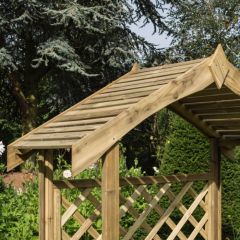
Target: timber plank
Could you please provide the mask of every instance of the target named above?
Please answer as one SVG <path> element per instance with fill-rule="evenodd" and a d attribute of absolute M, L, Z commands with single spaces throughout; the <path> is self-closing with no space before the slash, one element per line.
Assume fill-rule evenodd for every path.
<path fill-rule="evenodd" d="M 214 114 L 225 113 L 229 113 L 240 112 L 240 106 L 233 106 L 235 107 L 223 108 L 211 108 L 192 110 L 192 112 L 196 115 L 200 116 L 206 114 Z"/>
<path fill-rule="evenodd" d="M 158 66 L 154 67 L 147 68 L 143 68 L 138 70 L 139 74 L 141 72 L 145 72 L 154 70 L 155 69 L 160 69 L 158 68 L 163 69 L 170 68 L 178 66 L 191 65 L 189 66 L 193 67 L 195 65 L 205 60 L 207 58 L 203 58 L 201 59 L 192 60 L 188 61 L 175 63 L 171 63 Z M 191 66 L 192 64 L 193 66 Z"/>
<path fill-rule="evenodd" d="M 115 84 L 114 86 L 110 88 L 103 92 L 106 93 L 119 92 L 132 89 L 139 90 L 143 88 L 156 86 L 160 86 L 165 84 L 169 82 L 170 81 L 175 79 L 176 78 L 172 78 L 171 80 L 159 81 L 154 81 L 147 83 L 140 83 L 137 85 L 128 85 L 119 87 L 115 87 Z"/>
<path fill-rule="evenodd" d="M 107 102 L 102 101 L 104 102 L 94 103 L 89 103 L 79 106 L 78 110 L 79 109 L 95 109 L 103 107 L 116 106 L 125 105 L 123 104 L 128 104 L 133 103 L 131 104 L 138 102 L 141 98 L 139 97 L 135 97 L 137 98 L 125 99 L 113 101 Z"/>
<path fill-rule="evenodd" d="M 96 96 L 96 98 L 97 98 L 105 96 L 116 96 L 126 94 L 124 95 L 129 94 L 142 92 L 149 91 L 153 91 L 158 89 L 165 85 L 166 84 L 161 85 L 153 86 L 142 88 L 133 89 L 120 91 L 114 92 L 105 92 L 105 91 L 102 93 Z"/>
<path fill-rule="evenodd" d="M 37 131 L 36 132 L 35 134 L 52 133 L 57 133 L 72 132 L 89 131 L 94 130 L 101 126 L 103 124 L 99 124 L 97 125 L 93 125 L 77 126 L 72 126 L 58 127 L 54 127 L 48 128 L 50 127 L 45 127 Z"/>
<path fill-rule="evenodd" d="M 106 111 L 113 111 L 121 109 L 126 109 L 133 105 L 133 103 L 125 103 L 124 105 L 120 105 L 108 106 L 103 106 L 96 109 L 90 108 L 92 109 L 83 109 L 79 107 L 80 108 L 75 108 L 77 109 L 73 112 L 77 112 L 76 111 L 81 113 L 82 114 L 84 113 L 89 114 L 99 112 L 100 114 L 100 112 L 104 113 Z"/>
<path fill-rule="evenodd" d="M 147 96 L 153 92 L 153 90 L 149 90 L 149 91 L 133 93 L 129 94 L 123 94 L 116 96 L 110 96 L 102 95 L 104 96 L 98 95 L 98 97 L 93 99 L 94 104 L 95 103 L 102 102 L 106 101 L 104 102 L 119 100 L 129 99 L 133 98 L 140 97 L 142 98 Z"/>
<path fill-rule="evenodd" d="M 72 121 L 77 120 L 92 119 L 106 117 L 110 117 L 115 116 L 122 112 L 124 110 L 122 109 L 117 109 L 115 110 L 107 110 L 104 112 L 96 112 L 81 114 L 81 112 L 79 111 L 72 111 L 70 115 L 63 115 L 57 120 L 62 121 Z"/>
<path fill-rule="evenodd" d="M 119 201 L 119 146 L 120 145 L 116 144 L 107 152 L 105 156 L 103 161 L 102 180 L 102 239 L 107 240 L 119 239 L 119 222 L 120 218 Z"/>
<path fill-rule="evenodd" d="M 190 96 L 186 98 L 185 97 L 182 101 L 183 104 L 190 103 L 197 103 L 208 102 L 220 100 L 233 100 L 240 99 L 240 97 L 233 93 L 225 93 L 221 94 L 212 95 L 200 96 Z"/>
<path fill-rule="evenodd" d="M 55 140 L 49 141 L 51 140 L 37 141 L 27 141 L 26 140 L 16 143 L 16 147 L 20 149 L 55 149 L 66 148 L 70 148 L 72 145 L 76 140 Z"/>
<path fill-rule="evenodd" d="M 51 134 L 53 133 L 45 134 L 46 133 L 36 134 L 38 133 L 32 134 L 33 135 L 27 137 L 26 140 L 34 140 L 34 141 L 38 140 L 42 141 L 43 140 L 61 140 L 70 139 L 68 140 L 76 139 L 80 139 L 87 134 L 91 132 L 92 131 L 83 131 L 79 132 L 71 132 L 57 133 Z"/>
<path fill-rule="evenodd" d="M 103 124 L 112 119 L 114 117 L 98 117 L 100 118 L 86 119 L 82 120 L 68 121 L 60 122 L 62 121 L 57 122 L 53 122 L 48 124 L 46 127 L 55 127 L 76 126 L 85 126 L 93 124 Z"/>
<path fill-rule="evenodd" d="M 175 79 L 180 75 L 178 74 L 172 74 L 174 75 L 159 77 L 153 78 L 141 80 L 142 81 L 126 81 L 118 82 L 110 87 L 113 89 L 122 87 L 133 86 L 140 86 L 142 84 L 149 84 L 157 82 L 161 83 L 162 82 L 168 82 Z"/>
<path fill-rule="evenodd" d="M 210 176 L 209 177 L 209 173 L 200 173 L 196 174 L 180 174 L 165 176 L 150 176 L 134 177 L 120 178 L 120 187 L 132 185 L 135 186 L 149 185 L 156 184 L 161 184 L 179 182 L 185 182 L 202 181 L 209 180 Z M 54 183 L 55 187 L 61 189 L 76 188 L 81 189 L 99 187 L 101 186 L 101 182 L 100 179 L 80 179 L 78 180 L 55 180 Z"/>

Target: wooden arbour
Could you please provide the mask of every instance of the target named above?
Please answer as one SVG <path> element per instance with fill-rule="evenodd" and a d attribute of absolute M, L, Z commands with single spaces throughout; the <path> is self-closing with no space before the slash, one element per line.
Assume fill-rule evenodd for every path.
<path fill-rule="evenodd" d="M 8 146 L 8 167 L 9 171 L 25 161 L 35 151 L 39 151 L 40 233 L 40 240 L 61 239 L 80 239 L 86 232 L 94 239 L 112 240 L 117 239 L 133 239 L 136 231 L 141 228 L 146 232 L 146 240 L 154 239 L 161 240 L 160 231 L 164 226 L 171 230 L 167 239 L 194 239 L 199 235 L 202 239 L 221 240 L 221 205 L 220 152 L 230 159 L 234 158 L 233 150 L 240 140 L 240 72 L 227 59 L 220 44 L 214 54 L 207 58 L 180 63 L 140 69 L 137 65 L 128 73 L 54 118 L 20 138 Z M 156 177 L 152 176 L 137 178 L 119 178 L 119 150 L 118 143 L 121 138 L 141 122 L 164 107 L 171 109 L 194 125 L 211 140 L 211 162 L 209 172 L 204 174 L 177 175 Z M 53 149 L 70 148 L 72 153 L 72 174 L 75 176 L 96 162 L 99 158 L 103 158 L 103 173 L 101 179 L 54 181 L 53 176 Z M 93 213 L 85 219 L 77 210 L 80 204 L 89 200 L 95 209 Z M 71 217 L 80 224 L 80 228 L 70 237 L 64 230 L 63 226 Z M 79 189 L 80 193 L 76 200 L 71 203 L 61 195 L 61 189 L 69 189 L 74 188 Z M 118 223 L 126 214 L 130 214 L 135 220 L 128 230 Z M 134 209 L 134 203 L 140 196 L 146 203 L 146 207 L 141 214 Z M 118 190 L 127 185 L 135 189 L 130 197 L 124 198 Z M 155 226 L 148 225 L 147 218 L 152 211 L 158 216 Z M 100 217 L 102 221 L 102 232 L 97 231 L 93 226 L 93 222 Z M 189 221 L 193 229 L 190 235 L 186 236 L 182 228 Z M 176 210 L 182 214 L 182 218 L 176 223 L 171 218 L 171 214 Z M 97 187 L 101 188 L 101 201 L 92 195 L 92 189 Z M 187 194 L 192 201 L 188 209 L 181 201 Z M 150 194 L 147 187 L 154 184 L 159 187 L 158 192 Z M 172 186 L 176 183 L 183 183 L 179 192 L 173 193 Z M 164 209 L 160 204 L 165 195 L 169 201 L 169 206 Z M 202 213 L 201 219 L 196 219 L 193 213 L 198 207 Z M 202 182 L 202 188 L 197 192 L 193 185 L 198 181 Z M 61 207 L 66 209 L 62 215 Z"/>

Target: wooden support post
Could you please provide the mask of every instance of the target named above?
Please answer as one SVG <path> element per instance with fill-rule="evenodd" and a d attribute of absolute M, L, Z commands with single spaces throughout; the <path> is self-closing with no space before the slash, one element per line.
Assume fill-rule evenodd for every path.
<path fill-rule="evenodd" d="M 44 160 L 44 153 L 42 150 L 39 155 L 38 164 L 39 162 L 39 172 L 38 176 L 39 188 L 39 240 L 45 240 L 45 179 Z"/>
<path fill-rule="evenodd" d="M 51 150 L 47 150 L 45 153 L 45 240 L 51 240 L 54 238 L 53 233 L 53 211 L 54 207 L 53 198 L 53 151 Z"/>
<path fill-rule="evenodd" d="M 61 234 L 61 194 L 60 189 L 56 188 L 53 190 L 54 208 L 54 240 L 60 240 L 62 239 Z"/>
<path fill-rule="evenodd" d="M 53 225 L 54 202 L 53 201 L 53 152 L 52 150 L 48 150 L 46 151 L 41 151 L 39 155 L 39 210 L 39 239 L 42 240 L 51 240 L 54 238 Z"/>
<path fill-rule="evenodd" d="M 211 180 L 209 181 L 208 206 L 209 216 L 208 227 L 207 225 L 208 231 L 208 240 L 221 240 L 221 180 L 220 176 L 221 166 L 220 162 L 221 160 L 220 149 L 219 144 L 217 139 L 210 139 L 211 153 L 210 172 L 210 176 Z"/>
<path fill-rule="evenodd" d="M 103 160 L 102 183 L 102 219 L 103 223 L 102 230 L 102 235 L 104 240 L 119 240 L 119 146 L 120 145 L 116 144 L 106 153 Z"/>

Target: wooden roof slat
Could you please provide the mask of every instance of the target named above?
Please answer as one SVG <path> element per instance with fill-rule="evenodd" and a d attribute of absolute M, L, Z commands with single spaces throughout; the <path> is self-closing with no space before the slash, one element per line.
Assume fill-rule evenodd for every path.
<path fill-rule="evenodd" d="M 240 120 L 240 118 L 228 118 L 227 120 L 223 118 L 224 119 L 204 119 L 204 122 L 208 123 L 212 126 L 223 126 L 234 125 L 232 126 L 237 125 L 238 127 Z"/>
<path fill-rule="evenodd" d="M 73 126 L 57 127 L 45 127 L 41 129 L 40 129 L 34 134 L 39 133 L 58 133 L 71 132 L 88 131 L 94 130 L 103 125 L 101 124 L 96 125 L 92 125 L 88 124 L 90 125 L 78 126 Z"/>
<path fill-rule="evenodd" d="M 159 86 L 166 84 L 171 80 L 162 80 L 160 81 L 154 81 L 147 83 L 140 83 L 137 85 L 135 85 L 115 87 L 115 85 L 111 88 L 105 91 L 104 93 L 118 92 L 126 90 L 135 89 L 139 89 L 148 87 Z"/>
<path fill-rule="evenodd" d="M 158 69 L 153 69 L 150 71 L 144 72 L 138 71 L 132 76 L 143 77 L 154 74 L 163 73 L 168 72 L 170 75 L 173 71 L 174 72 L 186 71 L 186 69 L 189 69 L 195 65 L 197 63 L 189 63 L 189 64 L 174 66 L 167 68 L 161 67 L 163 68 L 159 67 Z"/>
<path fill-rule="evenodd" d="M 230 118 L 240 118 L 240 113 L 238 112 L 234 112 L 236 113 L 227 113 L 211 114 L 205 114 L 200 116 L 200 117 L 202 120 L 203 121 L 209 121 L 211 119 L 216 119 L 214 120 L 220 119 L 224 119 L 226 120 Z"/>
<path fill-rule="evenodd" d="M 76 141 L 76 139 L 71 139 L 73 140 L 53 140 L 35 141 L 30 141 L 24 140 L 15 144 L 15 147 L 19 149 L 58 149 L 67 148 L 71 148 L 71 147 Z"/>
<path fill-rule="evenodd" d="M 127 94 L 138 93 L 148 91 L 154 91 L 158 89 L 164 85 L 165 85 L 164 83 L 163 85 L 151 86 L 150 87 L 138 88 L 127 90 L 120 91 L 114 92 L 105 92 L 105 91 L 100 94 L 94 98 L 97 98 L 105 96 L 109 97 L 110 96 L 116 96 L 124 94 L 126 95 Z"/>
<path fill-rule="evenodd" d="M 222 129 L 218 130 L 215 130 L 218 132 L 224 135 L 227 134 L 231 134 L 229 135 L 236 133 L 238 133 L 240 136 L 240 129 L 235 129 L 231 130 L 227 129 Z"/>
<path fill-rule="evenodd" d="M 221 100 L 233 100 L 240 99 L 240 97 L 236 95 L 233 93 L 222 93 L 218 94 L 203 96 L 196 96 L 188 97 L 182 101 L 183 104 L 190 103 L 197 103 L 210 102 L 216 100 L 214 101 Z"/>
<path fill-rule="evenodd" d="M 121 109 L 117 109 L 115 110 L 105 111 L 104 114 L 101 112 L 97 112 L 86 114 L 81 114 L 81 112 L 79 111 L 73 111 L 70 113 L 69 111 L 68 115 L 62 115 L 58 120 L 63 122 L 64 121 L 82 120 L 87 119 L 94 119 L 100 117 L 106 117 L 117 116 L 120 112 L 124 111 Z"/>
<path fill-rule="evenodd" d="M 102 102 L 105 101 L 105 102 L 110 101 L 121 100 L 130 99 L 138 97 L 142 97 L 141 98 L 148 96 L 151 92 L 152 94 L 153 90 L 148 90 L 150 91 L 136 92 L 138 93 L 125 94 L 114 96 L 108 96 L 102 95 L 104 96 L 99 96 L 93 99 L 93 102 L 96 103 Z"/>
<path fill-rule="evenodd" d="M 112 88 L 116 88 L 128 86 L 137 86 L 141 84 L 150 83 L 159 82 L 157 81 L 162 82 L 167 82 L 172 80 L 179 76 L 181 74 L 174 74 L 174 75 L 159 77 L 146 79 L 136 82 L 138 81 L 125 81 L 127 80 L 120 82 L 115 83 L 117 84 L 112 85 L 111 89 Z"/>
<path fill-rule="evenodd" d="M 191 68 L 187 67 L 186 68 L 178 70 L 176 69 L 177 70 L 173 70 L 159 71 L 158 73 L 146 75 L 147 76 L 142 76 L 138 77 L 136 74 L 134 74 L 126 78 L 120 80 L 119 82 L 125 82 L 140 81 L 145 79 L 149 79 L 161 77 L 174 75 L 178 74 L 182 74 Z"/>
<path fill-rule="evenodd" d="M 165 69 L 174 67 L 178 66 L 189 65 L 196 65 L 196 64 L 201 62 L 205 60 L 205 58 L 200 58 L 202 59 L 191 60 L 182 62 L 174 63 L 170 63 L 158 66 L 146 68 L 139 69 L 138 73 L 139 72 L 143 72 L 152 71 L 156 69 Z"/>
<path fill-rule="evenodd" d="M 95 109 L 105 107 L 116 106 L 120 106 L 126 104 L 135 103 L 137 102 L 142 98 L 138 97 L 137 98 L 125 99 L 119 100 L 108 102 L 90 103 L 92 102 L 84 104 L 78 107 L 78 109 Z"/>
<path fill-rule="evenodd" d="M 224 108 L 228 107 L 239 106 L 240 100 L 240 99 L 231 99 L 227 100 L 211 101 L 193 102 L 195 103 L 188 102 L 190 103 L 184 103 L 184 106 L 193 110 L 202 109 L 219 108 Z M 181 103 L 183 103 L 182 100 Z"/>
<path fill-rule="evenodd" d="M 105 113 L 103 112 L 107 111 L 123 109 L 126 109 L 133 105 L 133 103 L 128 103 L 124 104 L 120 104 L 112 106 L 105 106 L 99 107 L 95 109 L 94 108 L 86 109 L 82 109 L 82 107 L 81 106 L 77 107 L 76 108 L 75 110 L 68 113 L 70 115 L 71 115 L 73 114 L 71 113 L 76 111 L 82 114 L 89 114 L 97 112 L 99 113 L 101 112 Z"/>
<path fill-rule="evenodd" d="M 35 133 L 27 137 L 26 136 L 26 140 L 30 141 L 31 140 L 40 140 L 40 142 L 44 140 L 62 140 L 66 139 L 69 140 L 76 139 L 80 139 L 92 131 L 78 131 L 80 132 L 75 132 L 53 133 Z"/>
<path fill-rule="evenodd" d="M 218 108 L 217 106 L 214 108 L 207 108 L 207 105 L 206 108 L 199 109 L 193 110 L 191 111 L 195 114 L 199 116 L 206 114 L 212 114 L 227 113 L 240 112 L 240 104 L 237 106 L 230 107 L 226 107 Z"/>
<path fill-rule="evenodd" d="M 114 117 L 109 116 L 111 117 L 104 117 L 89 119 L 78 120 L 72 121 L 64 121 L 62 122 L 57 120 L 46 125 L 43 127 L 50 127 L 67 126 L 85 126 L 89 124 L 98 124 L 102 123 L 103 124 L 110 120 L 114 118 Z"/>

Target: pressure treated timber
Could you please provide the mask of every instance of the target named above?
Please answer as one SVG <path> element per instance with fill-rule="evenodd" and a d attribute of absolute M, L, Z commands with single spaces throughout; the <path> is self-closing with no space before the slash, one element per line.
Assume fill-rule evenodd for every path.
<path fill-rule="evenodd" d="M 103 159 L 102 176 L 102 239 L 107 240 L 119 239 L 119 219 L 120 221 L 119 214 L 119 145 L 117 144 L 108 150 Z"/>
<path fill-rule="evenodd" d="M 67 122 L 65 121 L 61 122 L 61 121 L 50 123 L 46 126 L 44 128 L 58 127 L 73 126 L 85 126 L 93 124 L 103 124 L 112 119 L 114 117 L 99 117 L 101 118 L 86 119 L 82 120 L 68 121 Z"/>
<path fill-rule="evenodd" d="M 152 229 L 150 233 L 149 233 L 145 239 L 146 240 L 150 240 L 156 235 L 159 230 L 163 225 L 170 215 L 175 208 L 181 200 L 182 198 L 186 193 L 191 186 L 192 184 L 192 182 L 189 182 L 185 184 L 185 185 L 182 189 L 178 194 L 175 199 L 170 205 L 161 217 L 157 223 Z"/>
<path fill-rule="evenodd" d="M 220 174 L 221 168 L 220 149 L 218 139 L 210 139 L 211 152 L 210 169 L 211 179 L 209 182 L 209 195 L 208 193 L 209 198 L 208 202 L 209 206 L 209 213 L 208 234 L 208 240 L 221 240 L 221 178 Z"/>
<path fill-rule="evenodd" d="M 40 151 L 38 159 L 39 171 L 38 176 L 38 180 L 39 198 L 39 240 L 45 240 L 45 169 L 44 164 L 44 151 Z"/>
<path fill-rule="evenodd" d="M 169 64 L 162 65 L 149 68 L 145 68 L 141 69 L 138 70 L 139 74 L 141 72 L 145 72 L 152 71 L 158 69 L 165 69 L 174 67 L 179 66 L 190 65 L 194 65 L 201 62 L 201 61 L 205 60 L 205 58 L 201 58 L 201 59 L 192 60 L 184 62 L 173 63 Z"/>
<path fill-rule="evenodd" d="M 48 128 L 46 127 L 39 130 L 34 134 L 36 134 L 57 133 L 74 132 L 86 131 L 88 132 L 96 129 L 102 125 L 100 124 L 96 125 L 92 125 L 88 124 L 90 125 L 80 126 L 72 126 L 58 127 L 54 127 Z"/>
<path fill-rule="evenodd" d="M 106 101 L 107 102 L 102 101 L 104 102 L 94 103 L 95 102 L 86 104 L 80 106 L 79 109 L 96 109 L 104 107 L 116 106 L 120 106 L 126 104 L 133 104 L 139 101 L 140 99 L 140 97 L 135 97 L 137 98 L 124 99 L 113 101 L 108 102 Z"/>
<path fill-rule="evenodd" d="M 53 237 L 54 235 L 54 240 L 60 240 L 62 239 L 61 232 L 62 234 L 61 227 L 61 204 L 62 206 L 61 198 L 61 194 L 59 189 L 54 188 L 53 191 L 53 214 L 53 222 L 54 232 Z"/>
<path fill-rule="evenodd" d="M 165 176 L 151 176 L 133 177 L 121 178 L 119 179 L 120 183 L 119 183 L 121 187 L 126 186 L 132 185 L 137 186 L 146 185 L 157 184 L 161 184 L 179 182 L 183 182 L 202 181 L 206 181 L 210 179 L 210 177 L 209 173 L 199 173 L 197 174 L 181 174 Z M 99 187 L 101 186 L 101 180 L 99 179 L 83 179 L 79 180 L 56 180 L 53 182 L 55 187 L 61 189 L 66 189 L 71 188 L 69 189 L 77 188 L 81 189 Z"/>
<path fill-rule="evenodd" d="M 116 89 L 124 87 L 137 87 L 146 84 L 152 84 L 156 83 L 160 84 L 162 83 L 166 83 L 172 80 L 173 80 L 181 74 L 175 74 L 173 75 L 160 77 L 147 79 L 139 81 L 140 82 L 132 81 L 134 82 L 128 81 L 119 82 L 112 86 L 111 89 Z"/>
<path fill-rule="evenodd" d="M 54 233 L 53 229 L 54 229 L 53 223 L 54 215 L 53 217 L 54 212 L 53 211 L 54 207 L 53 196 L 53 151 L 51 150 L 45 150 L 44 153 L 44 159 L 45 167 L 44 165 L 45 171 L 45 215 L 45 239 L 48 240 L 53 239 L 54 237 Z"/>

